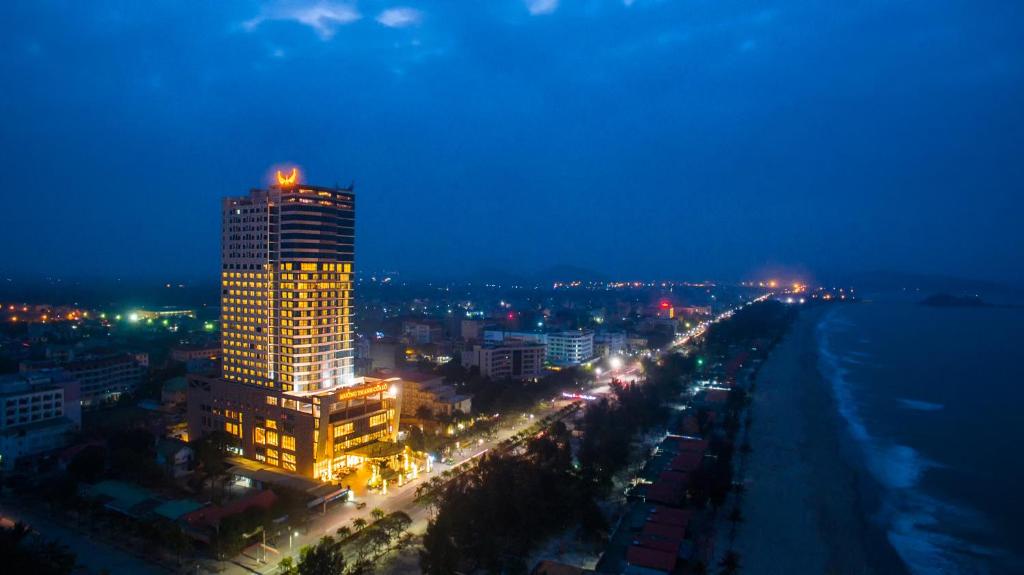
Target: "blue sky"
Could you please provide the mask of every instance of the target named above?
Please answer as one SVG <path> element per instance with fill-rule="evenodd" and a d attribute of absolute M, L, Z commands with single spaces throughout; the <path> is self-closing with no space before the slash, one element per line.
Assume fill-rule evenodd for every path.
<path fill-rule="evenodd" d="M 357 183 L 357 263 L 364 269 L 399 269 L 411 275 L 445 277 L 490 268 L 527 272 L 562 263 L 592 268 L 614 277 L 741 278 L 775 266 L 826 274 L 883 268 L 1024 281 L 1023 189 L 1024 5 L 1018 2 L 882 1 L 846 2 L 765 2 L 718 0 L 508 0 L 428 2 L 71 2 L 34 1 L 6 3 L 8 28 L 0 39 L 1 108 L 0 163 L 7 178 L 0 221 L 0 273 L 213 279 L 218 266 L 219 198 L 263 185 L 272 166 L 294 161 L 312 184 Z"/>

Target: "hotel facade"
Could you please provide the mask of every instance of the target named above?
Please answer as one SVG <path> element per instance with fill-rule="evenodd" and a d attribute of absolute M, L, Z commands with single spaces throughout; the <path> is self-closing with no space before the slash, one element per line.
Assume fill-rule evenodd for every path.
<path fill-rule="evenodd" d="M 330 481 L 341 470 L 384 452 L 397 436 L 401 387 L 400 379 L 355 378 L 352 318 L 352 278 L 354 259 L 355 196 L 353 190 L 302 185 L 295 170 L 288 175 L 278 172 L 275 186 L 222 200 L 221 306 L 222 359 L 220 376 L 190 375 L 188 394 L 189 433 L 193 440 L 219 429 L 236 438 L 242 456 L 273 468 Z"/>

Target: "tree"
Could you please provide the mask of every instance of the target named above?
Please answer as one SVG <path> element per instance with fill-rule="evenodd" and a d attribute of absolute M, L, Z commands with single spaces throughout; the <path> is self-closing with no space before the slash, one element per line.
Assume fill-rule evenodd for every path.
<path fill-rule="evenodd" d="M 739 572 L 740 566 L 740 558 L 737 552 L 729 550 L 723 557 L 719 563 L 721 575 L 734 575 Z"/>
<path fill-rule="evenodd" d="M 287 556 L 282 558 L 278 564 L 278 571 L 279 575 L 298 575 L 298 569 L 294 562 L 294 558 Z"/>
<path fill-rule="evenodd" d="M 356 531 L 357 532 L 361 530 L 366 527 L 367 523 L 366 519 L 361 517 L 357 518 L 352 519 L 353 526 Z"/>
<path fill-rule="evenodd" d="M 336 531 L 336 533 L 341 540 L 348 538 L 352 533 L 352 529 L 347 526 L 340 526 Z"/>
<path fill-rule="evenodd" d="M 31 530 L 24 524 L 20 522 L 9 528 L 0 528 L 0 556 L 5 573 L 32 573 L 36 575 L 68 575 L 74 569 L 76 562 L 75 555 L 62 545 L 52 541 L 32 537 Z"/>
<path fill-rule="evenodd" d="M 378 521 L 384 517 L 387 513 L 382 509 L 376 506 L 370 513 L 373 518 Z"/>
<path fill-rule="evenodd" d="M 94 445 L 87 447 L 76 455 L 72 460 L 68 466 L 67 471 L 76 481 L 82 481 L 90 483 L 95 482 L 102 474 L 106 466 L 106 451 L 103 447 Z"/>
<path fill-rule="evenodd" d="M 324 536 L 317 544 L 311 547 L 307 546 L 300 551 L 300 558 L 297 568 L 298 575 L 341 575 L 345 567 L 345 562 L 341 550 L 341 543 L 330 536 Z"/>
<path fill-rule="evenodd" d="M 397 538 L 411 525 L 412 521 L 409 515 L 402 511 L 396 511 L 379 521 L 378 524 L 384 531 L 388 533 L 389 537 L 393 539 Z"/>

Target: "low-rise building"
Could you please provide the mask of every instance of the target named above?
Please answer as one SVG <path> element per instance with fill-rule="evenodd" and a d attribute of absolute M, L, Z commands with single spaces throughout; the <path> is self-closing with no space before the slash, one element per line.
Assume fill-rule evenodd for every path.
<path fill-rule="evenodd" d="M 443 331 L 441 327 L 433 322 L 408 320 L 403 322 L 403 336 L 407 342 L 414 344 L 427 344 L 441 341 L 443 337 Z"/>
<path fill-rule="evenodd" d="M 412 373 L 401 373 L 400 378 L 402 382 L 402 415 L 414 417 L 425 408 L 434 416 L 449 416 L 458 411 L 468 415 L 472 406 L 471 397 L 458 394 L 453 386 L 444 383 L 443 377 L 430 374 Z"/>
<path fill-rule="evenodd" d="M 462 319 L 460 327 L 460 335 L 463 340 L 468 341 L 476 341 L 482 339 L 485 325 L 485 321 L 481 319 Z"/>
<path fill-rule="evenodd" d="M 535 343 L 521 343 L 511 341 L 507 343 L 476 345 L 471 350 L 467 350 L 462 353 L 462 366 L 467 367 L 478 367 L 481 375 L 496 380 L 512 379 L 523 380 L 539 379 L 543 374 L 546 349 L 545 344 Z"/>
<path fill-rule="evenodd" d="M 220 342 L 213 342 L 208 344 L 195 344 L 176 346 L 171 349 L 171 359 L 183 363 L 187 363 L 192 360 L 201 359 L 207 359 L 213 361 L 219 359 L 221 353 Z"/>
<path fill-rule="evenodd" d="M 137 320 L 149 320 L 177 318 L 187 318 L 194 319 L 196 315 L 195 311 L 191 309 L 167 307 L 162 308 L 148 309 L 140 309 L 130 314 L 130 319 Z"/>
<path fill-rule="evenodd" d="M 156 449 L 156 461 L 172 478 L 178 478 L 187 475 L 190 471 L 194 455 L 193 449 L 183 441 L 171 438 L 162 438 L 157 442 Z"/>
<path fill-rule="evenodd" d="M 164 405 L 181 405 L 185 403 L 187 399 L 187 394 L 188 384 L 185 376 L 179 376 L 170 379 L 164 382 L 161 387 L 161 403 Z"/>
<path fill-rule="evenodd" d="M 0 377 L 0 468 L 11 469 L 20 459 L 65 447 L 72 433 L 81 428 L 81 412 L 78 381 L 65 371 L 58 369 L 49 369 Z"/>
<path fill-rule="evenodd" d="M 381 338 L 370 341 L 370 356 L 372 369 L 395 370 L 398 364 L 397 358 L 404 348 L 392 338 Z"/>
<path fill-rule="evenodd" d="M 188 437 L 198 439 L 216 430 L 224 431 L 238 439 L 240 455 L 281 470 L 323 480 L 331 480 L 342 468 L 356 466 L 370 457 L 368 450 L 376 445 L 393 444 L 398 434 L 402 384 L 398 379 L 354 378 L 350 385 L 304 391 L 274 391 L 255 385 L 240 385 L 215 376 L 189 375 L 188 380 Z"/>
<path fill-rule="evenodd" d="M 598 356 L 606 357 L 623 353 L 626 349 L 627 343 L 627 339 L 625 333 L 621 332 L 601 332 L 594 335 L 594 353 Z"/>
<path fill-rule="evenodd" d="M 547 334 L 540 332 L 516 331 L 493 329 L 488 329 L 484 331 L 484 342 L 493 344 L 498 343 L 503 343 L 507 341 L 512 341 L 530 343 L 536 343 L 545 344 L 547 340 Z"/>
<path fill-rule="evenodd" d="M 47 360 L 21 363 L 20 371 L 24 373 L 34 371 L 57 368 L 62 369 L 78 380 L 80 386 L 81 406 L 87 408 L 117 401 L 124 393 L 132 393 L 141 381 L 144 371 L 130 353 L 97 353 L 74 357 L 67 361 L 58 361 Z"/>

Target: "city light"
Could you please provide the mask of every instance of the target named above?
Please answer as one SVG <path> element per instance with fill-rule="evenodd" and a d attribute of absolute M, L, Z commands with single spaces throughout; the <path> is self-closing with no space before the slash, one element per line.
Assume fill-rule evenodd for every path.
<path fill-rule="evenodd" d="M 623 360 L 617 356 L 611 358 L 609 363 L 612 370 L 618 370 L 622 368 L 623 364 Z"/>

